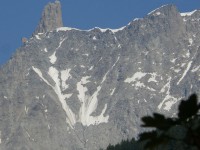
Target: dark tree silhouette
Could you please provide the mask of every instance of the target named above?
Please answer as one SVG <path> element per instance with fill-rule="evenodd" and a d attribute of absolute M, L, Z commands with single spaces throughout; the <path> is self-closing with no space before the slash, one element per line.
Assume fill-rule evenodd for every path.
<path fill-rule="evenodd" d="M 178 108 L 178 112 L 177 117 L 173 118 L 166 118 L 163 114 L 153 113 L 153 116 L 146 116 L 142 118 L 142 120 L 143 124 L 140 126 L 147 128 L 151 128 L 151 131 L 144 132 L 139 135 L 139 141 L 135 141 L 134 137 L 131 141 L 122 141 L 121 143 L 114 146 L 110 145 L 108 146 L 107 150 L 144 150 L 142 149 L 149 150 L 200 150 L 200 104 L 198 104 L 197 94 L 193 94 L 186 100 L 182 100 Z"/>
<path fill-rule="evenodd" d="M 123 140 L 121 143 L 114 146 L 110 145 L 108 146 L 107 150 L 134 150 L 132 149 L 137 150 L 141 149 L 137 143 L 136 142 L 134 138 L 133 139 L 129 141 L 130 140 Z"/>
<path fill-rule="evenodd" d="M 156 149 L 156 148 L 160 149 L 167 145 L 170 149 L 172 149 L 177 145 L 181 145 L 180 149 L 186 149 L 184 150 L 193 149 L 198 149 L 200 150 L 200 114 L 199 116 L 200 104 L 199 105 L 198 102 L 196 94 L 192 94 L 188 99 L 189 100 L 182 100 L 179 106 L 178 117 L 176 118 L 165 118 L 163 115 L 155 113 L 154 112 L 153 117 L 149 116 L 146 116 L 142 118 L 143 123 L 142 127 L 146 127 L 155 128 L 156 130 L 145 132 L 139 135 L 139 141 L 146 141 L 145 148 L 146 149 Z"/>

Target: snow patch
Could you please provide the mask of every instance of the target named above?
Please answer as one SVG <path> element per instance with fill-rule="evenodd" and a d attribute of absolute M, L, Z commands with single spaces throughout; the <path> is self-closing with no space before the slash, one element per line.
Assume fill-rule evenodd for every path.
<path fill-rule="evenodd" d="M 141 87 L 145 87 L 144 83 L 142 83 L 139 81 L 137 81 L 134 85 L 136 88 L 137 90 L 139 86 L 140 89 Z"/>
<path fill-rule="evenodd" d="M 118 48 L 121 48 L 121 44 L 118 44 Z"/>
<path fill-rule="evenodd" d="M 149 78 L 148 82 L 157 82 L 156 78 L 157 76 L 157 74 L 155 73 L 151 73 L 151 78 Z"/>
<path fill-rule="evenodd" d="M 67 117 L 66 120 L 68 124 L 69 122 L 69 124 L 73 129 L 73 126 L 76 122 L 75 115 L 67 104 L 65 100 L 69 95 L 70 94 L 63 94 L 61 90 L 60 85 L 59 72 L 56 68 L 52 67 L 50 67 L 48 73 L 53 80 L 54 80 L 55 84 L 53 87 L 52 85 L 52 87 L 57 95 L 62 105 L 63 110 L 66 112 Z"/>
<path fill-rule="evenodd" d="M 59 75 L 59 71 L 53 67 L 50 67 L 48 73 L 51 78 L 52 78 L 55 83 L 54 85 L 51 85 L 43 76 L 41 72 L 37 67 L 36 69 L 33 65 L 32 68 L 44 82 L 52 88 L 58 97 L 58 98 L 61 103 L 62 107 L 65 112 L 67 116 L 66 118 L 66 122 L 70 125 L 71 128 L 73 128 L 73 126 L 76 122 L 75 115 L 69 107 L 66 102 L 65 99 L 71 96 L 73 94 L 63 94 L 60 87 L 61 86 L 60 83 Z"/>
<path fill-rule="evenodd" d="M 110 70 L 108 70 L 104 76 L 102 81 L 101 84 L 106 80 L 108 73 L 112 70 L 119 60 L 120 56 L 119 58 L 119 55 L 116 61 L 113 65 Z M 101 57 L 101 59 L 102 59 L 102 58 Z"/>
<path fill-rule="evenodd" d="M 132 21 L 136 21 L 141 20 L 141 18 L 136 18 Z M 132 23 L 127 24 L 130 25 Z"/>
<path fill-rule="evenodd" d="M 95 36 L 94 35 L 93 40 L 97 40 Z"/>
<path fill-rule="evenodd" d="M 57 59 L 56 54 L 55 56 L 56 52 L 56 50 L 49 58 L 51 63 L 54 64 L 55 64 L 55 63 Z"/>
<path fill-rule="evenodd" d="M 179 14 L 183 17 L 188 16 L 190 16 L 196 12 L 198 10 L 193 10 L 195 11 L 181 13 Z"/>
<path fill-rule="evenodd" d="M 198 67 L 194 67 L 191 71 L 191 72 L 195 72 L 199 70 L 200 68 L 200 66 L 196 66 Z"/>
<path fill-rule="evenodd" d="M 40 35 L 35 35 L 36 39 L 40 40 L 42 39 L 38 36 Z"/>
<path fill-rule="evenodd" d="M 174 105 L 177 101 L 178 100 L 173 97 L 169 95 L 168 94 L 165 98 L 165 100 L 171 100 L 166 102 L 165 103 L 165 107 L 162 109 L 169 111 L 171 109 L 172 105 Z"/>
<path fill-rule="evenodd" d="M 168 5 L 164 5 L 154 10 L 147 14 L 149 15 L 153 14 L 160 9 Z"/>
<path fill-rule="evenodd" d="M 138 81 L 135 83 L 131 85 L 133 86 L 137 89 L 135 90 L 138 90 L 138 88 L 145 88 L 153 92 L 157 91 L 156 90 L 147 86 L 143 83 L 139 81 Z"/>
<path fill-rule="evenodd" d="M 116 89 L 115 87 L 114 90 L 113 88 L 110 94 L 112 96 L 114 93 Z"/>
<path fill-rule="evenodd" d="M 86 126 L 92 125 L 96 125 L 101 123 L 105 123 L 108 122 L 109 116 L 104 117 L 104 114 L 107 108 L 107 103 L 102 111 L 102 113 L 98 116 L 91 116 L 91 115 L 96 109 L 98 104 L 98 100 L 97 97 L 99 93 L 100 89 L 101 91 L 101 86 L 98 86 L 96 91 L 94 92 L 92 96 L 91 96 L 86 93 L 88 90 L 86 86 L 84 86 L 86 83 L 91 82 L 87 80 L 91 77 L 89 76 L 85 76 L 87 77 L 83 77 L 80 82 L 77 83 L 77 89 L 79 93 L 78 97 L 82 105 L 81 106 L 79 113 L 79 119 L 82 124 Z"/>
<path fill-rule="evenodd" d="M 186 52 L 186 57 L 189 58 L 190 56 L 190 51 L 188 50 L 187 54 Z"/>
<path fill-rule="evenodd" d="M 160 91 L 160 93 L 164 93 L 165 91 L 166 95 L 164 99 L 158 106 L 159 109 L 161 109 L 164 104 L 164 108 L 162 109 L 169 111 L 171 109 L 172 105 L 176 103 L 178 101 L 177 98 L 174 97 L 170 95 L 170 87 L 171 77 L 169 77 L 168 81 L 163 87 Z"/>
<path fill-rule="evenodd" d="M 157 15 L 157 16 L 161 14 L 160 12 L 156 12 L 155 15 Z"/>
<path fill-rule="evenodd" d="M 178 73 L 179 71 L 180 73 L 181 69 L 174 69 L 174 72 Z"/>
<path fill-rule="evenodd" d="M 25 114 L 29 114 L 28 113 L 29 108 L 26 106 L 25 107 Z"/>
<path fill-rule="evenodd" d="M 82 77 L 82 81 L 81 79 L 82 84 L 86 84 L 90 82 L 88 79 L 92 77 L 90 76 L 89 76 Z"/>
<path fill-rule="evenodd" d="M 65 69 L 67 70 L 63 70 L 59 73 L 61 73 L 61 82 L 62 90 L 66 90 L 68 87 L 68 85 L 66 83 L 67 80 L 72 77 L 70 74 L 71 69 Z"/>
<path fill-rule="evenodd" d="M 92 66 L 88 69 L 91 70 L 95 67 L 93 66 Z"/>
<path fill-rule="evenodd" d="M 114 33 L 118 32 L 124 29 L 126 26 L 123 26 L 123 27 L 116 29 L 108 29 L 110 30 Z"/>
<path fill-rule="evenodd" d="M 134 82 L 144 77 L 147 73 L 140 72 L 136 72 L 132 77 L 126 79 L 124 82 L 129 83 Z"/>
<path fill-rule="evenodd" d="M 122 26 L 124 27 L 121 27 L 117 29 L 103 28 L 105 29 L 97 27 L 87 30 L 81 30 L 76 28 L 66 27 L 61 27 L 56 29 L 57 32 L 62 31 L 68 31 L 75 30 L 80 31 L 84 31 L 88 32 L 93 30 L 98 29 L 102 32 L 105 32 L 109 30 L 110 31 L 114 33 L 115 33 L 124 29 L 126 26 Z"/>
<path fill-rule="evenodd" d="M 100 115 L 96 116 L 91 116 L 91 115 L 97 108 L 98 103 L 98 99 L 97 96 L 98 96 L 101 89 L 101 85 L 98 86 L 96 91 L 91 95 L 87 95 L 88 88 L 84 85 L 91 81 L 89 81 L 90 76 L 88 76 L 82 77 L 81 81 L 77 83 L 77 91 L 79 92 L 78 97 L 81 103 L 81 105 L 78 116 L 74 114 L 70 108 L 67 104 L 66 99 L 72 96 L 72 94 L 63 94 L 62 92 L 62 82 L 68 80 L 70 77 L 70 69 L 67 69 L 60 72 L 55 68 L 54 67 L 50 67 L 48 71 L 48 75 L 51 77 L 54 82 L 53 86 L 52 84 L 51 84 L 43 77 L 42 73 L 39 68 L 32 67 L 32 68 L 45 83 L 51 87 L 58 97 L 64 111 L 65 111 L 67 118 L 66 116 L 66 121 L 70 126 L 73 130 L 74 123 L 80 122 L 84 125 L 87 126 L 92 125 L 96 125 L 102 123 L 107 123 L 109 118 L 109 116 L 104 116 L 105 113 L 107 108 L 107 104 L 106 103 Z M 43 111 L 47 112 L 47 108 Z M 66 85 L 63 85 L 65 87 L 66 89 Z M 103 83 L 102 81 L 101 84 Z"/>
<path fill-rule="evenodd" d="M 59 45 L 56 49 L 56 50 L 60 48 L 62 44 L 66 39 L 65 37 L 64 39 L 62 39 L 59 43 Z"/>
<path fill-rule="evenodd" d="M 49 83 L 43 76 L 41 71 L 39 71 L 41 70 L 33 66 L 32 67 L 33 71 L 35 71 L 42 80 L 48 85 L 52 87 L 51 83 L 50 85 Z"/>
<path fill-rule="evenodd" d="M 192 62 L 191 60 L 188 64 L 188 65 L 182 76 L 177 83 L 178 86 L 179 84 L 185 76 L 189 70 L 191 66 Z"/>
<path fill-rule="evenodd" d="M 187 63 L 183 63 L 182 62 L 181 67 L 184 67 L 186 64 Z"/>
<path fill-rule="evenodd" d="M 131 78 L 127 78 L 124 82 L 128 83 L 132 83 L 133 84 L 131 85 L 136 87 L 136 89 L 141 88 L 145 88 L 151 91 L 156 91 L 156 90 L 152 88 L 147 86 L 143 83 L 139 81 L 141 79 L 148 74 L 151 75 L 151 76 L 148 81 L 149 82 L 157 82 L 156 78 L 157 76 L 157 74 L 155 73 L 150 73 L 136 72 Z"/>
<path fill-rule="evenodd" d="M 88 56 L 89 56 L 89 54 L 83 54 L 81 55 Z"/>
<path fill-rule="evenodd" d="M 193 39 L 191 38 L 189 38 L 189 42 L 190 46 L 189 44 L 190 47 L 193 43 Z"/>
<path fill-rule="evenodd" d="M 25 76 L 28 76 L 29 75 L 29 71 L 28 74 L 27 72 Z"/>
<path fill-rule="evenodd" d="M 177 58 L 173 58 L 175 59 L 170 60 L 170 62 L 175 63 L 175 62 Z"/>
<path fill-rule="evenodd" d="M 56 48 L 54 53 L 49 57 L 51 63 L 54 64 L 55 64 L 55 63 L 57 59 L 56 55 L 56 51 L 60 48 L 62 44 L 66 39 L 65 37 L 64 39 L 62 39 L 59 43 L 58 47 Z"/>
<path fill-rule="evenodd" d="M 60 27 L 56 29 L 57 32 L 62 31 L 67 31 L 76 30 L 81 31 L 79 29 L 67 27 Z"/>

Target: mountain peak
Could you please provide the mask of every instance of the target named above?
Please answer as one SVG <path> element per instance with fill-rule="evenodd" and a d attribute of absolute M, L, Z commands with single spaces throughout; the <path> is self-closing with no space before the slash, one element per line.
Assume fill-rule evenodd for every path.
<path fill-rule="evenodd" d="M 172 14 L 176 14 L 179 13 L 176 6 L 172 4 L 167 4 L 169 5 L 164 5 L 154 10 L 147 14 L 149 15 L 153 15 L 157 14 L 162 13 L 166 15 Z"/>
<path fill-rule="evenodd" d="M 35 31 L 34 30 L 34 34 L 41 33 L 42 33 L 53 30 L 59 27 L 62 27 L 63 26 L 62 17 L 61 5 L 59 0 L 57 0 L 53 3 L 51 3 L 51 2 L 46 5 L 42 13 L 42 16 L 38 25 Z"/>

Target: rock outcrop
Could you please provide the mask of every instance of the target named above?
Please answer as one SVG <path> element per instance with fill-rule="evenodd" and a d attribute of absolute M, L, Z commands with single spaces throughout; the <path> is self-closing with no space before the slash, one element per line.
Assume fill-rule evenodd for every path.
<path fill-rule="evenodd" d="M 59 27 L 62 27 L 63 25 L 62 18 L 61 5 L 59 0 L 57 0 L 53 3 L 48 3 L 45 7 L 42 13 L 42 16 L 38 25 L 34 33 L 34 35 L 39 33 L 43 33 L 46 32 L 51 31 Z"/>

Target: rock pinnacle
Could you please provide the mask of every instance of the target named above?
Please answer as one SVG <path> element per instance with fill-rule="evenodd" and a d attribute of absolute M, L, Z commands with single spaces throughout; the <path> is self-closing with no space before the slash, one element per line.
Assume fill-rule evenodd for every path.
<path fill-rule="evenodd" d="M 59 27 L 62 27 L 63 25 L 62 18 L 61 5 L 59 0 L 57 0 L 53 3 L 48 3 L 45 7 L 42 13 L 42 16 L 38 25 L 36 29 L 33 34 L 43 33 L 54 30 L 55 29 Z"/>

